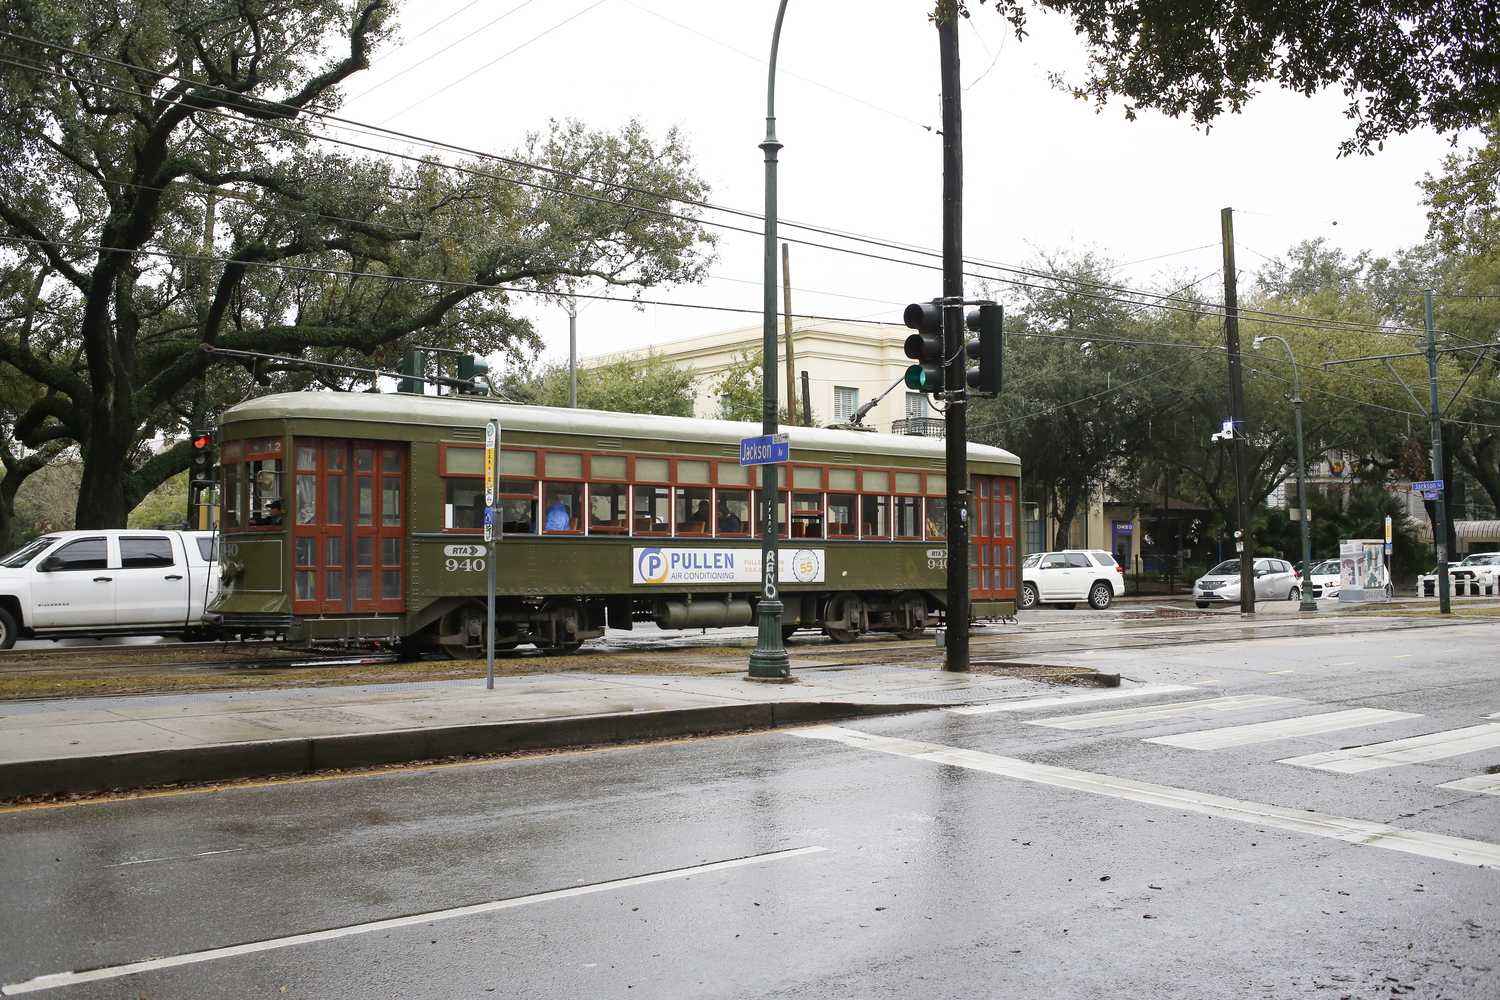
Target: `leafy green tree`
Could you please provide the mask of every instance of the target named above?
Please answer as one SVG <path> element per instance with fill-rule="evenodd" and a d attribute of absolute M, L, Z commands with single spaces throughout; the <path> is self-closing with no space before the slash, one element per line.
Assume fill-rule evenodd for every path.
<path fill-rule="evenodd" d="M 763 415 L 764 354 L 760 348 L 747 348 L 732 355 L 730 362 L 713 382 L 713 394 L 718 406 L 716 417 L 720 419 L 760 423 Z M 792 423 L 784 399 L 778 407 L 778 423 L 784 427 Z M 818 426 L 817 412 L 813 410 L 805 415 L 807 426 Z"/>
<path fill-rule="evenodd" d="M 13 0 L 0 50 L 0 233 L 33 256 L 8 262 L 31 278 L 44 266 L 53 325 L 28 342 L 0 335 L 0 359 L 43 388 L 15 423 L 16 439 L 32 450 L 54 441 L 77 441 L 84 464 L 76 515 L 79 526 L 116 528 L 151 490 L 187 466 L 184 443 L 155 455 L 144 443 L 211 418 L 219 405 L 258 391 L 237 362 L 198 348 L 199 344 L 388 368 L 410 340 L 490 354 L 534 343 L 530 324 L 508 311 L 513 296 L 591 281 L 630 287 L 701 279 L 711 243 L 687 211 L 662 196 L 701 200 L 705 192 L 675 131 L 656 141 L 637 123 L 606 133 L 565 121 L 530 139 L 513 160 L 442 165 L 335 154 L 317 139 L 316 115 L 337 108 L 341 83 L 360 70 L 393 29 L 390 0 L 134 0 L 126 6 Z M 272 389 L 342 381 L 271 369 Z"/>
<path fill-rule="evenodd" d="M 608 363 L 579 369 L 577 374 L 578 408 L 689 417 L 693 415 L 695 372 L 677 365 L 663 355 L 649 350 L 645 356 L 631 355 Z M 566 364 L 550 364 L 530 378 L 523 376 L 504 383 L 503 392 L 516 400 L 549 406 L 567 407 L 569 395 L 569 373 Z"/>
<path fill-rule="evenodd" d="M 1388 136 L 1427 126 L 1446 133 L 1476 127 L 1500 108 L 1500 81 L 1490 54 L 1500 49 L 1500 5 L 1491 0 L 1470 0 L 1460 3 L 1417 3 L 1404 0 L 1330 0 L 1314 4 L 1275 0 L 1041 0 L 1040 8 L 1064 16 L 1088 46 L 1091 64 L 1084 80 L 1070 84 L 1055 78 L 1077 96 L 1103 105 L 1111 98 L 1122 98 L 1127 118 L 1149 108 L 1208 127 L 1224 112 L 1238 112 L 1266 83 L 1306 95 L 1337 87 L 1349 100 L 1347 116 L 1358 123 L 1340 151 L 1368 153 Z M 1022 35 L 1030 6 L 1017 0 L 995 0 L 995 6 Z M 963 10 L 963 0 L 951 0 L 943 6 Z"/>

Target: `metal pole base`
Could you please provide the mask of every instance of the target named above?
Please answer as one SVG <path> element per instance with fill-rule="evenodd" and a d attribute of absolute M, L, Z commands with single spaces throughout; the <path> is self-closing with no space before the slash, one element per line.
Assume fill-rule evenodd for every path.
<path fill-rule="evenodd" d="M 1303 593 L 1299 609 L 1300 612 L 1316 612 L 1319 610 L 1315 600 L 1309 593 Z"/>
<path fill-rule="evenodd" d="M 753 680 L 789 682 L 793 680 L 790 673 L 789 656 L 784 646 L 781 630 L 780 618 L 784 608 L 781 601 L 773 599 L 762 599 L 757 606 L 759 625 L 757 645 L 749 657 L 748 679 Z"/>

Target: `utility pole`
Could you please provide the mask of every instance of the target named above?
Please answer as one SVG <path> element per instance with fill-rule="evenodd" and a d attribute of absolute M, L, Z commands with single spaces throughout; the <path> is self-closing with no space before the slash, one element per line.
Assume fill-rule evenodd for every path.
<path fill-rule="evenodd" d="M 577 352 L 576 329 L 577 307 L 576 298 L 570 294 L 563 302 L 569 318 L 569 341 L 570 345 L 569 362 L 569 407 L 576 409 L 578 404 L 577 393 Z"/>
<path fill-rule="evenodd" d="M 1232 207 L 1221 210 L 1221 222 L 1224 264 L 1225 308 L 1225 325 L 1230 378 L 1232 443 L 1238 514 L 1238 544 L 1240 551 L 1240 603 L 1242 613 L 1253 614 L 1255 610 L 1255 597 L 1253 525 L 1249 499 L 1245 429 L 1245 414 L 1242 379 L 1242 361 L 1239 332 Z"/>
<path fill-rule="evenodd" d="M 1429 414 L 1431 426 L 1431 473 L 1433 480 L 1443 482 L 1434 501 L 1434 539 L 1437 557 L 1439 603 L 1441 614 L 1451 614 L 1451 598 L 1449 590 L 1448 549 L 1449 527 L 1447 521 L 1445 500 L 1448 484 L 1444 477 L 1441 423 L 1442 412 L 1439 408 L 1437 361 L 1438 355 L 1433 308 L 1433 291 L 1429 288 L 1424 295 L 1426 347 L 1425 352 L 1429 374 Z"/>
<path fill-rule="evenodd" d="M 798 425 L 796 381 L 795 376 L 795 358 L 792 331 L 793 325 L 791 310 L 791 290 L 789 270 L 789 243 L 782 242 L 781 249 L 783 300 L 783 315 L 786 361 L 786 396 L 789 425 Z"/>
<path fill-rule="evenodd" d="M 944 670 L 959 672 L 969 671 L 970 595 L 966 405 L 967 401 L 967 338 L 963 300 L 962 219 L 963 177 L 957 0 L 942 0 L 937 10 L 940 55 L 943 185 L 942 237 L 943 267 L 942 305 L 944 354 L 945 435 L 948 525 L 947 532 L 947 596 Z"/>
<path fill-rule="evenodd" d="M 782 147 L 775 134 L 774 89 L 779 41 L 787 0 L 780 0 L 773 33 L 768 72 L 766 128 L 765 138 L 758 146 L 764 153 L 764 184 L 765 190 L 763 284 L 763 407 L 762 434 L 769 438 L 778 433 L 776 304 L 777 182 L 778 152 Z M 757 645 L 749 656 L 748 678 L 764 681 L 791 681 L 790 665 L 781 630 L 783 604 L 779 599 L 779 555 L 777 546 L 778 466 L 774 464 L 762 464 L 760 482 L 762 561 L 762 595 L 756 606 L 758 621 Z"/>

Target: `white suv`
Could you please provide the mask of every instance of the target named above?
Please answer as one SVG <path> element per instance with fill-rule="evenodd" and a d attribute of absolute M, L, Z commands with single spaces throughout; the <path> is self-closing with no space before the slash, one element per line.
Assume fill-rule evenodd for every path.
<path fill-rule="evenodd" d="M 1113 599 L 1124 592 L 1124 572 L 1109 552 L 1098 550 L 1062 550 L 1029 555 L 1022 563 L 1022 588 L 1019 601 L 1019 608 L 1030 609 L 1043 602 L 1056 604 L 1059 608 L 1072 609 L 1079 600 L 1087 601 L 1090 608 L 1097 610 L 1108 608 Z"/>

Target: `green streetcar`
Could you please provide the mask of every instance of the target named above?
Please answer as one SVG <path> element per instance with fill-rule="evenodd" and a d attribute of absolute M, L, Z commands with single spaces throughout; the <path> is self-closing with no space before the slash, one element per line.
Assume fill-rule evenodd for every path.
<path fill-rule="evenodd" d="M 484 655 L 487 557 L 483 536 L 485 428 L 491 418 L 500 422 L 495 504 L 496 648 L 531 644 L 549 653 L 571 652 L 587 639 L 649 621 L 668 629 L 749 625 L 759 596 L 758 476 L 738 463 L 740 439 L 760 434 L 755 424 L 510 404 L 479 396 L 305 392 L 271 395 L 236 405 L 224 413 L 219 432 L 223 588 L 205 618 L 222 635 L 336 646 L 388 646 L 412 655 L 437 648 L 458 659 Z M 791 462 L 776 467 L 784 632 L 815 628 L 842 643 L 874 630 L 914 637 L 943 620 L 947 525 L 945 465 L 942 440 L 843 430 L 790 427 Z M 973 616 L 1013 615 L 1019 574 L 1019 462 L 1005 450 L 970 443 Z"/>

